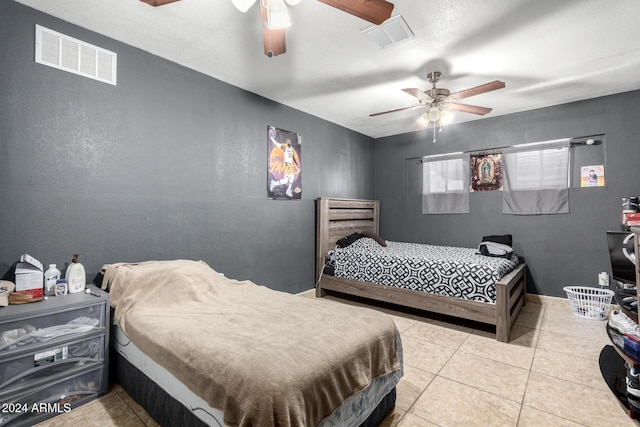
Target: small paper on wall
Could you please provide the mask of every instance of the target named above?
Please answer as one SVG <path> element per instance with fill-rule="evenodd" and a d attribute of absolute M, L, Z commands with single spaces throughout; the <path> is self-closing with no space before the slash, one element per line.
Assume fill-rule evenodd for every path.
<path fill-rule="evenodd" d="M 605 185 L 604 165 L 593 165 L 589 166 L 581 166 L 581 187 L 601 187 Z"/>

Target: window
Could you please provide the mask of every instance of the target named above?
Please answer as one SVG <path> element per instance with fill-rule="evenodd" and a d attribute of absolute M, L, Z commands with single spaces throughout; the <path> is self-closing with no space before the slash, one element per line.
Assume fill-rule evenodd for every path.
<path fill-rule="evenodd" d="M 532 151 L 517 152 L 513 154 L 513 159 L 517 173 L 513 181 L 513 188 L 522 190 L 529 189 L 551 188 L 562 187 L 566 186 L 567 180 L 567 158 L 566 149 L 559 148 L 557 149 L 547 149 Z"/>
<path fill-rule="evenodd" d="M 449 160 L 432 161 L 423 163 L 423 183 L 424 193 L 444 193 L 464 190 L 463 177 L 466 172 L 466 168 L 463 159 L 453 159 Z"/>
<path fill-rule="evenodd" d="M 512 214 L 552 214 L 569 212 L 568 200 L 569 162 L 569 139 L 515 146 L 503 152 L 504 177 L 503 213 Z"/>
<path fill-rule="evenodd" d="M 422 213 L 427 214 L 469 213 L 469 194 L 468 183 L 470 166 L 468 153 L 458 153 L 442 156 L 423 157 Z"/>

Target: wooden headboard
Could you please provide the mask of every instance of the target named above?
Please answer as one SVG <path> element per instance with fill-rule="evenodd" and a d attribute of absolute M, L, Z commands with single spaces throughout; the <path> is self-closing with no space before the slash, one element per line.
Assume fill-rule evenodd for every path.
<path fill-rule="evenodd" d="M 369 231 L 379 234 L 379 201 L 373 200 L 330 198 L 318 198 L 316 208 L 317 212 L 316 257 L 316 281 L 318 280 L 325 263 L 325 257 L 328 251 L 334 248 L 338 240 L 350 234 L 357 232 Z"/>

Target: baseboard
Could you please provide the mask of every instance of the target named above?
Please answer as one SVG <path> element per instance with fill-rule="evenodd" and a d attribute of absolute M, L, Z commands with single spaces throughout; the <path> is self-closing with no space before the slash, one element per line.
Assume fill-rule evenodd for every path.
<path fill-rule="evenodd" d="M 533 294 L 526 294 L 525 297 L 527 303 L 532 303 L 550 306 L 560 307 L 564 307 L 569 308 L 569 303 L 567 298 L 547 296 L 543 295 Z"/>
<path fill-rule="evenodd" d="M 315 288 L 313 288 L 311 289 L 297 293 L 296 295 L 306 297 L 315 298 Z"/>

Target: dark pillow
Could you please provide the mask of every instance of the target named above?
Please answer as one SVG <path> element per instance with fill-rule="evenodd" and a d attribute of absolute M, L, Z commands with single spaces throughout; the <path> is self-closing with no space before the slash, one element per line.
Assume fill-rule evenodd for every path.
<path fill-rule="evenodd" d="M 364 237 L 368 237 L 373 239 L 380 245 L 384 247 L 386 247 L 387 246 L 386 241 L 376 234 L 372 232 L 368 231 L 363 231 L 362 234 Z"/>
<path fill-rule="evenodd" d="M 495 235 L 485 236 L 482 238 L 482 242 L 488 241 L 503 244 L 512 247 L 512 237 L 511 233 L 506 235 Z"/>
<path fill-rule="evenodd" d="M 347 247 L 352 244 L 359 239 L 363 238 L 364 237 L 362 234 L 358 233 L 352 233 L 352 234 L 345 237 L 337 241 L 336 244 L 338 247 L 343 248 Z"/>

